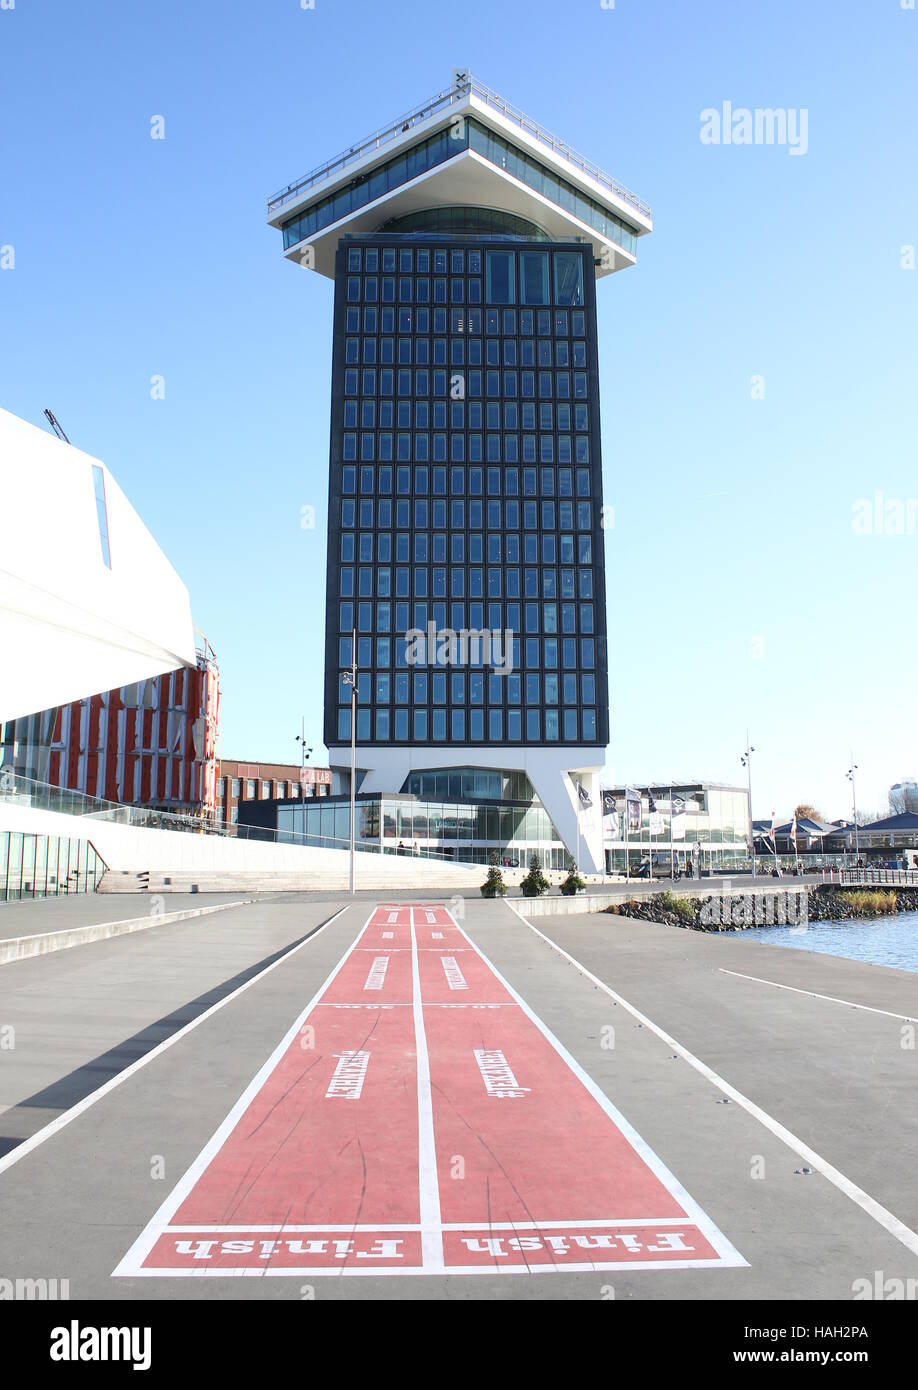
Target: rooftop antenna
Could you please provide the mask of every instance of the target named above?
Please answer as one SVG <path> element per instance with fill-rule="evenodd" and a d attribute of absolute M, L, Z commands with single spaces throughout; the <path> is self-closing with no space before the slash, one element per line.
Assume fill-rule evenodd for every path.
<path fill-rule="evenodd" d="M 46 408 L 44 413 L 52 429 L 58 438 L 64 442 L 70 444 L 71 442 L 51 410 Z"/>

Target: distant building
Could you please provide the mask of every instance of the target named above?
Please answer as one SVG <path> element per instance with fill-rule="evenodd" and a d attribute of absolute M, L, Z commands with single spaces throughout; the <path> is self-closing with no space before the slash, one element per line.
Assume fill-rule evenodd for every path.
<path fill-rule="evenodd" d="M 355 839 L 358 848 L 393 853 L 414 853 L 452 861 L 486 864 L 492 851 L 496 851 L 502 864 L 509 867 L 527 866 L 531 853 L 538 851 L 544 868 L 560 869 L 566 866 L 567 851 L 525 772 L 519 769 L 503 770 L 478 767 L 452 767 L 409 772 L 400 791 L 393 795 L 357 792 Z M 350 794 L 331 795 L 320 804 L 287 799 L 252 801 L 240 806 L 239 822 L 262 827 L 284 837 L 326 848 L 345 848 L 349 844 Z"/>
<path fill-rule="evenodd" d="M 227 825 L 240 823 L 240 805 L 258 801 L 289 799 L 293 801 L 330 795 L 332 774 L 328 768 L 287 764 L 245 762 L 223 759 L 219 762 L 218 779 L 218 818 Z M 245 814 L 241 818 L 245 824 Z"/>
<path fill-rule="evenodd" d="M 913 779 L 905 779 L 891 786 L 889 793 L 889 807 L 891 815 L 897 815 L 905 812 L 918 813 L 918 782 Z"/>
<path fill-rule="evenodd" d="M 797 823 L 796 856 L 843 853 L 847 822 L 828 822 L 806 817 L 799 817 Z M 772 823 L 769 819 L 754 821 L 754 830 L 757 855 L 795 856 L 795 847 L 792 835 L 793 819 L 776 821 L 772 838 Z M 853 825 L 851 831 L 853 837 Z"/>
<path fill-rule="evenodd" d="M 724 869 L 741 869 L 749 864 L 749 804 L 747 788 L 706 782 L 673 783 L 630 786 L 639 796 L 631 799 L 630 818 L 625 786 L 603 789 L 602 805 L 606 870 L 612 873 L 624 873 L 627 860 L 631 873 L 652 856 L 655 874 L 664 874 L 673 863 L 682 870 L 694 872 Z"/>
<path fill-rule="evenodd" d="M 918 812 L 905 812 L 856 826 L 852 821 L 825 822 L 802 817 L 797 820 L 796 848 L 792 835 L 793 819 L 778 821 L 772 834 L 770 819 L 754 821 L 756 852 L 759 858 L 776 855 L 781 859 L 808 857 L 818 864 L 834 857 L 859 855 L 861 859 L 872 865 L 889 864 L 899 867 L 918 868 Z"/>
<path fill-rule="evenodd" d="M 839 851 L 854 852 L 856 847 L 860 857 L 872 864 L 890 864 L 918 869 L 918 812 L 907 811 L 858 826 L 856 837 L 853 825 L 849 826 L 838 836 L 836 841 Z"/>

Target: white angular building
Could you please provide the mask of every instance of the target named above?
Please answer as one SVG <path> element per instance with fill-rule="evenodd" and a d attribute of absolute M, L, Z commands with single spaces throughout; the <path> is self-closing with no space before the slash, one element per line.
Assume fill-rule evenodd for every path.
<path fill-rule="evenodd" d="M 0 410 L 0 701 L 0 723 L 185 666 L 196 666 L 194 631 L 188 590 L 103 462 L 6 411 Z"/>

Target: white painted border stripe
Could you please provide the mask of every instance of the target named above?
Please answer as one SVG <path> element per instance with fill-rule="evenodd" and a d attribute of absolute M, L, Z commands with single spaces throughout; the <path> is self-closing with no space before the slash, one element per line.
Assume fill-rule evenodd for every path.
<path fill-rule="evenodd" d="M 306 1018 L 353 953 L 353 944 L 341 957 L 319 989 L 291 1026 L 210 1139 L 166 1198 L 114 1270 L 111 1277 L 132 1277 L 145 1272 L 139 1268 L 166 1227 L 212 1159 L 221 1148 L 239 1120 L 293 1041 Z M 347 906 L 341 909 L 311 936 L 280 959 L 275 965 L 281 964 L 331 924 L 347 910 Z M 356 940 L 361 938 L 376 910 L 375 906 Z M 259 980 L 276 966 L 271 966 L 254 979 Z"/>
<path fill-rule="evenodd" d="M 348 1223 L 303 1225 L 290 1223 L 285 1225 L 271 1224 L 225 1225 L 224 1224 L 202 1225 L 171 1224 L 163 1228 L 162 1234 L 204 1234 L 237 1235 L 243 1233 L 254 1233 L 295 1234 L 315 1232 L 326 1233 L 338 1232 L 361 1233 L 372 1232 L 421 1232 L 421 1225 L 409 1223 L 393 1224 L 381 1223 L 374 1225 Z"/>
<path fill-rule="evenodd" d="M 68 1125 L 105 1096 L 163 1053 L 205 1021 L 310 943 L 348 909 L 348 903 L 308 936 L 242 985 L 217 1002 L 147 1053 L 20 1144 L 0 1160 L 0 1175 L 29 1153 Z"/>
<path fill-rule="evenodd" d="M 766 984 L 774 987 L 801 994 L 805 996 L 829 1002 L 835 1002 L 856 1009 L 882 1015 L 906 1022 L 918 1022 L 914 1017 L 868 1006 L 851 1001 L 761 978 L 726 969 L 721 967 L 718 972 L 739 978 Z"/>
<path fill-rule="evenodd" d="M 302 1225 L 301 1224 L 270 1224 L 226 1225 L 168 1225 L 162 1233 L 175 1234 L 205 1234 L 280 1233 L 339 1232 L 364 1233 L 387 1232 L 420 1232 L 423 1228 L 418 1224 L 407 1223 L 397 1224 L 359 1224 L 350 1223 Z M 587 1230 L 625 1227 L 690 1225 L 686 1218 L 669 1216 L 665 1218 L 635 1218 L 563 1221 L 559 1220 L 524 1222 L 483 1222 L 443 1223 L 440 1228 L 443 1232 L 489 1230 Z"/>
<path fill-rule="evenodd" d="M 878 1202 L 854 1183 L 768 1113 L 731 1085 L 682 1045 L 533 925 L 508 901 L 504 898 L 507 907 L 532 931 L 578 970 L 582 974 L 655 1034 L 716 1087 L 738 1104 L 788 1147 L 855 1203 L 914 1254 L 918 1256 L 918 1235 Z"/>
<path fill-rule="evenodd" d="M 530 1020 L 534 1024 L 639 1156 L 683 1209 L 687 1223 L 698 1227 L 718 1256 L 718 1260 L 702 1260 L 697 1267 L 748 1267 L 748 1263 L 727 1238 L 711 1220 L 669 1169 L 596 1083 L 497 969 L 487 956 L 466 934 L 449 911 L 445 910 L 457 928 Z M 526 926 L 532 926 L 521 917 Z M 512 905 L 504 898 L 507 907 Z"/>
<path fill-rule="evenodd" d="M 422 1262 L 424 1274 L 440 1274 L 445 1266 L 441 1228 L 442 1223 L 434 1126 L 429 1056 L 424 1023 L 416 932 L 413 906 L 409 911 L 412 951 L 413 1006 L 418 1094 L 418 1169 L 420 1204 Z"/>
<path fill-rule="evenodd" d="M 131 1277 L 207 1278 L 234 1277 L 254 1277 L 258 1278 L 299 1276 L 318 1277 L 403 1277 L 424 1278 L 428 1272 L 421 1266 L 360 1268 L 343 1264 L 336 1267 L 298 1266 L 173 1268 L 169 1267 L 145 1268 L 129 1272 Z M 491 1262 L 479 1265 L 443 1266 L 436 1273 L 443 1276 L 472 1276 L 560 1274 L 584 1272 L 595 1275 L 604 1271 L 712 1269 L 723 1268 L 723 1264 L 710 1260 L 679 1260 L 603 1262 L 596 1260 L 589 1263 L 561 1263 L 496 1265 Z"/>

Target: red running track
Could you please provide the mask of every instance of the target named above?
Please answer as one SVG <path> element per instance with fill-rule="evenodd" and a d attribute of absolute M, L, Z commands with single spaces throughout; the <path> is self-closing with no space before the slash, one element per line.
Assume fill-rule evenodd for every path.
<path fill-rule="evenodd" d="M 115 1271 L 115 1276 L 413 1275 L 737 1266 L 746 1263 L 601 1091 L 469 939 L 443 904 L 378 906 L 357 938 Z"/>

